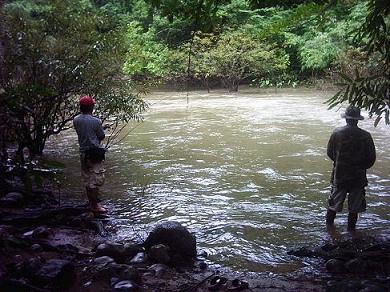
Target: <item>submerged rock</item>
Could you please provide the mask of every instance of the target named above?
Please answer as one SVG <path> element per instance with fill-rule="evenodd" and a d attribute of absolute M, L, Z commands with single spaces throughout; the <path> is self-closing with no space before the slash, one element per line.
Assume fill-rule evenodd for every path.
<path fill-rule="evenodd" d="M 179 222 L 171 221 L 167 221 L 156 225 L 147 238 L 144 245 L 148 253 L 150 249 L 153 246 L 161 244 L 165 245 L 169 247 L 172 253 L 181 254 L 182 256 L 194 258 L 197 254 L 196 247 L 196 240 L 195 236 L 190 233 L 186 227 L 182 226 Z"/>

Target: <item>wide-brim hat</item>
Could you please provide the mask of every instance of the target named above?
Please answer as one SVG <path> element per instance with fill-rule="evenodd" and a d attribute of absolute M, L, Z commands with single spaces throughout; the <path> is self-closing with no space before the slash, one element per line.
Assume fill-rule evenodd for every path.
<path fill-rule="evenodd" d="M 364 117 L 361 115 L 360 110 L 359 108 L 352 106 L 348 106 L 345 111 L 345 113 L 342 113 L 341 116 L 343 118 L 353 120 L 364 120 Z"/>

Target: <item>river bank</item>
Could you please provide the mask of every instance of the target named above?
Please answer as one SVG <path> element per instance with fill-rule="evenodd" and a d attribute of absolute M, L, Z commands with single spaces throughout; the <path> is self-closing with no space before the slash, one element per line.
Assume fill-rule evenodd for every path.
<path fill-rule="evenodd" d="M 105 229 L 105 224 L 111 219 L 105 216 L 92 214 L 86 206 L 59 205 L 52 193 L 36 191 L 32 193 L 19 190 L 8 191 L 0 195 L 0 290 L 5 291 L 112 291 L 238 291 L 250 289 L 262 289 L 269 288 L 273 291 L 309 287 L 321 290 L 320 283 L 293 281 L 277 277 L 246 275 L 208 268 L 204 261 L 207 254 L 199 254 L 194 261 L 179 265 L 175 264 L 166 265 L 146 254 L 144 248 L 137 243 L 129 241 L 121 242 L 113 241 L 113 234 Z"/>
<path fill-rule="evenodd" d="M 326 270 L 321 274 L 316 275 L 293 273 L 282 275 L 267 273 L 241 273 L 222 268 L 216 269 L 206 264 L 207 253 L 198 250 L 197 256 L 192 260 L 183 262 L 167 261 L 163 248 L 157 248 L 157 254 L 149 249 L 147 253 L 142 244 L 128 240 L 116 241 L 112 231 L 105 229 L 112 218 L 91 213 L 87 207 L 64 204 L 60 206 L 50 191 L 2 188 L 0 198 L 0 291 L 170 291 L 333 291 L 388 291 L 390 287 L 390 242 L 388 238 L 380 238 L 358 237 L 343 241 L 329 242 L 317 247 L 301 247 L 289 250 L 290 254 L 297 257 L 320 258 Z"/>

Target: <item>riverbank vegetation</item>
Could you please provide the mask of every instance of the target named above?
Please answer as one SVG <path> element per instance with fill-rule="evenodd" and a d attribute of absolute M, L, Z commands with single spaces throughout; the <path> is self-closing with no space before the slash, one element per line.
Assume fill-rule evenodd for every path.
<path fill-rule="evenodd" d="M 98 101 L 97 115 L 104 120 L 115 117 L 116 123 L 140 118 L 147 105 L 137 94 L 153 85 L 168 85 L 183 89 L 196 88 L 209 89 L 223 87 L 230 91 L 238 91 L 240 83 L 259 87 L 278 86 L 295 86 L 325 80 L 335 83 L 342 82 L 343 88 L 329 103 L 331 107 L 345 101 L 369 110 L 370 114 L 378 116 L 377 122 L 383 117 L 389 123 L 389 37 L 387 31 L 390 7 L 387 1 L 376 0 L 302 1 L 258 1 L 242 0 L 220 1 L 166 1 L 136 0 L 132 1 L 94 0 L 39 1 L 33 0 L 10 0 L 1 2 L 0 57 L 1 139 L 3 145 L 9 142 L 17 142 L 19 155 L 26 146 L 32 155 L 41 154 L 49 137 L 66 129 L 77 111 L 77 97 L 83 94 L 93 95 Z"/>

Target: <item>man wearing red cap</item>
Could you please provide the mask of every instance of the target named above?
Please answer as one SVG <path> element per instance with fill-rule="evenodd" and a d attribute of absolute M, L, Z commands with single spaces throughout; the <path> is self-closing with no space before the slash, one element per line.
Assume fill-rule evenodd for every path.
<path fill-rule="evenodd" d="M 103 185 L 105 179 L 104 174 L 105 170 L 103 166 L 104 154 L 104 149 L 101 145 L 101 141 L 105 138 L 105 135 L 101 120 L 91 115 L 96 101 L 90 96 L 82 96 L 79 101 L 81 113 L 74 118 L 73 123 L 77 133 L 80 148 L 81 171 L 91 211 L 96 212 L 103 212 L 107 211 L 98 203 L 99 188 Z"/>

